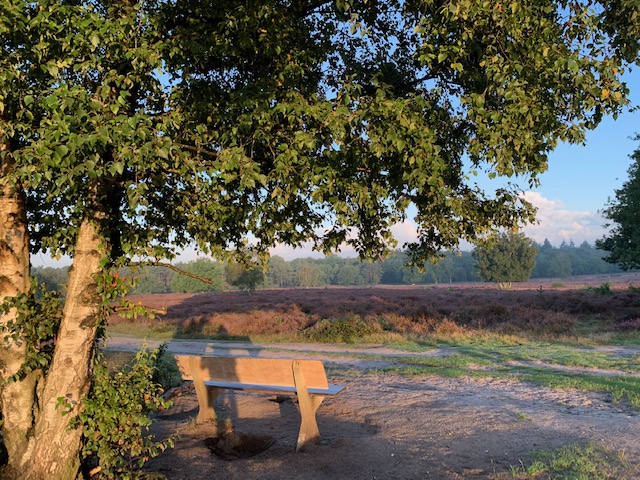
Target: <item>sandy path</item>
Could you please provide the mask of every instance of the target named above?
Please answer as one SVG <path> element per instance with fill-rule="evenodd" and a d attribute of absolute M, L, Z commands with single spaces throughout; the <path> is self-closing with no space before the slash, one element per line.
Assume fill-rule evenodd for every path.
<path fill-rule="evenodd" d="M 110 337 L 104 344 L 108 349 L 116 351 L 137 351 L 145 344 L 151 348 L 155 348 L 166 342 L 168 352 L 172 354 L 192 355 L 237 356 L 247 356 L 257 358 L 286 358 L 309 359 L 322 359 L 326 364 L 344 367 L 367 368 L 380 368 L 394 364 L 389 360 L 372 360 L 364 358 L 358 358 L 352 355 L 373 355 L 403 359 L 419 357 L 445 356 L 450 354 L 452 350 L 444 348 L 435 348 L 431 350 L 422 352 L 409 352 L 390 348 L 379 345 L 360 345 L 352 347 L 341 345 L 310 343 L 265 343 L 175 339 L 167 340 L 147 339 L 143 340 L 134 336 L 118 335 Z"/>

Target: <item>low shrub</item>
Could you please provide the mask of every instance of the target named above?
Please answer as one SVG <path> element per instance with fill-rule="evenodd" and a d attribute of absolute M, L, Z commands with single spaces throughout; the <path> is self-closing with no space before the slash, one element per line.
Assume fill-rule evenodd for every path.
<path fill-rule="evenodd" d="M 383 331 L 397 333 L 405 335 L 428 335 L 432 334 L 443 335 L 449 334 L 456 335 L 462 333 L 466 329 L 444 315 L 437 314 L 427 315 L 422 315 L 414 317 L 409 317 L 395 314 L 387 315 L 376 317 L 367 317 L 369 323 L 375 321 L 379 324 Z"/>
<path fill-rule="evenodd" d="M 368 335 L 381 331 L 381 327 L 364 321 L 356 316 L 345 320 L 321 320 L 311 327 L 302 332 L 302 337 L 314 342 L 339 343 L 351 343 L 361 339 Z"/>
<path fill-rule="evenodd" d="M 587 287 L 587 290 L 591 291 L 599 295 L 609 295 L 613 293 L 611 289 L 611 284 L 608 282 L 606 282 L 597 287 Z"/>
<path fill-rule="evenodd" d="M 167 381 L 166 373 L 162 372 L 159 367 L 166 369 L 168 362 L 164 347 L 162 347 L 154 350 L 144 349 L 137 354 L 133 364 L 115 372 L 111 372 L 100 354 L 96 361 L 92 386 L 82 411 L 70 427 L 82 427 L 84 443 L 82 453 L 84 458 L 83 465 L 86 474 L 99 472 L 99 478 L 128 480 L 141 477 L 140 469 L 148 460 L 173 445 L 173 438 L 157 442 L 154 437 L 145 433 L 151 423 L 150 413 L 170 407 L 170 402 L 163 401 L 161 394 L 164 390 L 160 382 Z"/>

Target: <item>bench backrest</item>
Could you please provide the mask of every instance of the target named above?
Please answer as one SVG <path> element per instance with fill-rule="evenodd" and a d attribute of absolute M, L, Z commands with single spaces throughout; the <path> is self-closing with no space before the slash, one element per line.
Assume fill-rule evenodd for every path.
<path fill-rule="evenodd" d="M 261 358 L 243 358 L 182 356 L 175 356 L 178 367 L 184 380 L 193 380 L 192 369 L 198 368 L 203 381 L 235 382 L 244 384 L 267 385 L 290 387 L 295 386 L 293 370 L 293 360 Z M 307 388 L 328 389 L 328 383 L 323 363 L 317 360 L 296 360 L 301 366 Z"/>

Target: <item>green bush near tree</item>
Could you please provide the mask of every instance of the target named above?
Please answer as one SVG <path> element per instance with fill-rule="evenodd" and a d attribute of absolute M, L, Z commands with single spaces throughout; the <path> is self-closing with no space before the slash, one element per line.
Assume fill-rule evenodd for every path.
<path fill-rule="evenodd" d="M 71 423 L 71 427 L 78 426 L 82 428 L 84 440 L 82 454 L 85 473 L 99 469 L 102 478 L 128 480 L 142 477 L 141 468 L 150 459 L 173 445 L 173 437 L 159 442 L 147 432 L 152 422 L 149 415 L 154 412 L 170 407 L 171 403 L 164 400 L 161 396 L 166 387 L 158 382 L 168 379 L 167 374 L 165 348 L 161 347 L 153 350 L 143 349 L 137 354 L 132 364 L 114 372 L 110 371 L 101 355 L 97 356 L 91 390 L 85 401 L 83 410 Z"/>

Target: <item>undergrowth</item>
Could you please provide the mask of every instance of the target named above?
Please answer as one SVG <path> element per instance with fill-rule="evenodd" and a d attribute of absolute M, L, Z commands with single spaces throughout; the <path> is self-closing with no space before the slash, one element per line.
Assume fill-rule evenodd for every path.
<path fill-rule="evenodd" d="M 142 476 L 140 468 L 150 459 L 173 445 L 173 437 L 159 441 L 147 433 L 151 421 L 149 414 L 170 407 L 171 403 L 163 400 L 161 394 L 172 382 L 172 369 L 164 346 L 154 350 L 144 349 L 137 353 L 132 363 L 116 365 L 113 361 L 108 362 L 99 354 L 96 360 L 92 386 L 81 413 L 72 422 L 71 427 L 81 427 L 83 432 L 83 468 L 85 475 L 103 479 L 134 479 Z"/>

